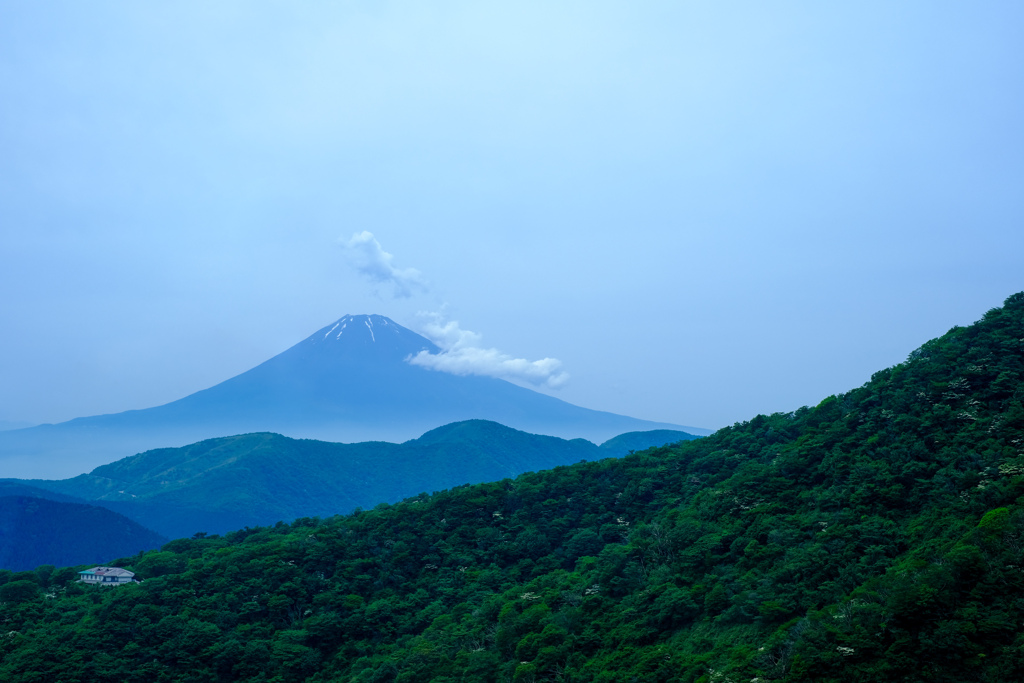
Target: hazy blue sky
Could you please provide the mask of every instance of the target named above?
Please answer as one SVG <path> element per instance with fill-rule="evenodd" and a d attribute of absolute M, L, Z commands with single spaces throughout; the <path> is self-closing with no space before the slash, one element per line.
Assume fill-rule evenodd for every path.
<path fill-rule="evenodd" d="M 971 323 L 1024 285 L 1024 4 L 1013 2 L 349 2 L 26 3 L 0 1 L 0 421 L 52 421 L 165 403 L 246 370 L 347 313 L 378 313 L 449 339 L 451 365 L 487 363 L 529 376 L 545 391 L 583 406 L 712 429 L 765 412 L 788 411 L 858 385 L 952 325 Z"/>

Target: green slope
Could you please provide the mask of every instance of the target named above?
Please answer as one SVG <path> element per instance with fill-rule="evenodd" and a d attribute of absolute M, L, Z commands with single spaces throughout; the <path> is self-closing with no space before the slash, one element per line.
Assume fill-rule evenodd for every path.
<path fill-rule="evenodd" d="M 50 601 L 12 582 L 0 586 L 0 619 L 17 635 L 0 639 L 0 680 L 414 681 L 733 681 L 1024 681 L 1024 356 L 1024 292 L 968 328 L 956 328 L 912 353 L 907 362 L 876 374 L 862 387 L 792 413 L 758 417 L 707 437 L 622 458 L 583 463 L 488 484 L 463 487 L 347 516 L 228 534 L 225 538 L 180 540 L 123 562 L 146 578 L 144 584 L 99 594 L 71 585 Z"/>

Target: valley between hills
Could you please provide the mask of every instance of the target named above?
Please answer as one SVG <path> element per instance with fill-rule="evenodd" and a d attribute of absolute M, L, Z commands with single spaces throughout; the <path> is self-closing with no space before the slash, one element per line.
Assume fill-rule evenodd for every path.
<path fill-rule="evenodd" d="M 787 413 L 758 416 L 703 437 L 640 430 L 602 443 L 531 434 L 499 420 L 460 419 L 401 444 L 326 443 L 261 432 L 142 452 L 75 477 L 4 480 L 0 489 L 18 507 L 74 506 L 149 519 L 188 509 L 162 530 L 175 540 L 103 561 L 136 572 L 142 583 L 107 589 L 76 583 L 78 565 L 0 571 L 0 681 L 486 682 L 519 681 L 739 683 L 777 681 L 924 681 L 997 683 L 1024 680 L 1024 297 L 1018 292 L 974 323 L 922 344 L 904 363 L 877 371 L 863 386 Z M 246 419 L 267 408 L 257 401 Z M 578 413 L 580 424 L 599 417 Z"/>

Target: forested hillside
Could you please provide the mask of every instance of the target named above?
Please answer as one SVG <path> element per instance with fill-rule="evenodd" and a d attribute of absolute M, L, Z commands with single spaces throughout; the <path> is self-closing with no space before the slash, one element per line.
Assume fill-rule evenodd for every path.
<path fill-rule="evenodd" d="M 791 413 L 760 416 L 702 439 L 621 458 L 584 463 L 488 484 L 468 486 L 354 514 L 171 542 L 161 550 L 121 560 L 145 582 L 104 592 L 70 583 L 71 570 L 3 575 L 1 588 L 0 680 L 91 681 L 638 681 L 899 681 L 1024 681 L 1024 329 L 1024 292 L 970 327 L 956 328 L 912 353 L 906 363 L 877 373 L 862 387 Z"/>

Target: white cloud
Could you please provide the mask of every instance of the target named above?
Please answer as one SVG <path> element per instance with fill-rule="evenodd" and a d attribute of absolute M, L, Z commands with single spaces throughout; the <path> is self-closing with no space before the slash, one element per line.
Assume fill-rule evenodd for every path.
<path fill-rule="evenodd" d="M 446 321 L 443 313 L 419 313 L 421 320 L 420 331 L 440 347 L 442 352 L 435 354 L 423 351 L 406 359 L 410 364 L 458 375 L 483 375 L 525 382 L 550 388 L 558 388 L 567 382 L 569 375 L 561 369 L 561 361 L 552 357 L 533 361 L 513 357 L 494 348 L 483 348 L 481 335 L 460 328 L 457 321 Z M 394 266 L 392 254 L 385 252 L 372 233 L 363 231 L 346 240 L 339 240 L 350 262 L 358 272 L 373 282 L 392 286 L 395 298 L 408 298 L 417 290 L 426 292 L 428 288 L 422 274 L 415 268 L 398 269 Z"/>
<path fill-rule="evenodd" d="M 424 350 L 406 360 L 412 364 L 457 375 L 481 375 L 523 381 L 536 385 L 557 388 L 565 384 L 569 378 L 569 374 L 560 370 L 562 363 L 557 359 L 549 358 L 533 361 L 513 357 L 494 348 L 481 348 L 482 335 L 461 329 L 457 321 L 444 321 L 440 313 L 419 314 L 428 320 L 420 326 L 420 331 L 443 349 L 437 355 Z"/>
<path fill-rule="evenodd" d="M 393 256 L 384 250 L 370 231 L 356 233 L 348 240 L 340 240 L 350 262 L 357 271 L 373 282 L 392 285 L 395 298 L 409 298 L 416 289 L 425 292 L 428 288 L 419 270 L 412 268 L 399 269 L 392 264 Z"/>

